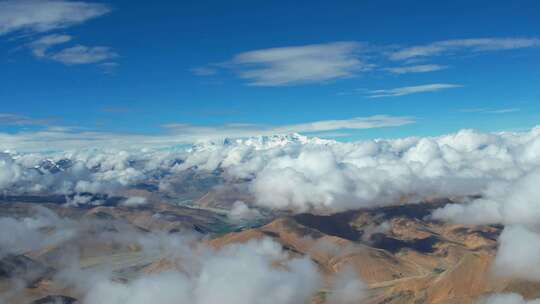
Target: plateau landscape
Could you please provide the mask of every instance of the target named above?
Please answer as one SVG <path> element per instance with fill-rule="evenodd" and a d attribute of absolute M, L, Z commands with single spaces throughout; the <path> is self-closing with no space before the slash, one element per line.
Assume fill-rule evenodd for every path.
<path fill-rule="evenodd" d="M 252 1 L 0 0 L 0 259 L 0 304 L 540 304 L 540 4 L 535 1 L 301 1 Z"/>

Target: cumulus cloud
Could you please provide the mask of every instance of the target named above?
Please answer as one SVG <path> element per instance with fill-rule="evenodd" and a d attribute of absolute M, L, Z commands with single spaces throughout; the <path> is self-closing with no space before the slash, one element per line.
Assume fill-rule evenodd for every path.
<path fill-rule="evenodd" d="M 482 197 L 461 205 L 451 204 L 434 211 L 432 217 L 436 219 L 467 224 L 504 224 L 505 227 L 499 239 L 499 246 L 493 267 L 496 274 L 504 276 L 532 281 L 540 281 L 540 273 L 530 266 L 539 263 L 540 249 L 540 233 L 538 225 L 540 218 L 540 203 L 538 199 L 540 192 L 538 185 L 540 181 L 539 155 L 538 130 L 536 129 L 529 134 L 520 138 L 514 138 L 514 145 L 509 145 L 506 152 L 511 158 L 514 165 L 506 169 L 500 170 L 496 177 L 480 193 Z"/>
<path fill-rule="evenodd" d="M 361 48 L 361 44 L 354 42 L 335 42 L 333 43 L 284 47 L 256 50 L 239 54 L 233 58 L 232 64 L 240 69 L 240 77 L 250 80 L 250 85 L 261 86 L 278 86 L 303 83 L 321 82 L 339 78 L 350 77 L 357 72 L 370 69 L 371 65 L 365 63 L 358 58 L 358 53 Z"/>
<path fill-rule="evenodd" d="M 218 249 L 209 246 L 197 236 L 188 233 L 172 234 L 158 231 L 144 232 L 122 221 L 110 220 L 105 221 L 81 218 L 76 221 L 61 218 L 50 210 L 38 206 L 33 215 L 20 218 L 0 218 L 0 258 L 7 254 L 18 254 L 54 248 L 48 254 L 54 257 L 55 272 L 50 278 L 57 287 L 71 290 L 79 296 L 82 303 L 93 304 L 146 303 L 156 301 L 166 304 L 186 303 L 207 304 L 220 302 L 231 303 L 283 303 L 288 304 L 307 303 L 323 284 L 315 264 L 307 257 L 293 257 L 279 244 L 268 238 L 241 243 L 227 245 Z M 147 261 L 159 261 L 165 259 L 175 265 L 163 270 L 149 273 L 142 271 L 128 280 L 117 280 L 118 265 L 106 259 L 96 265 L 90 265 L 84 260 L 82 252 L 87 248 L 109 244 L 119 252 L 125 248 Z M 3 294 L 1 299 L 12 299 L 22 288 L 10 294 Z"/>
<path fill-rule="evenodd" d="M 127 198 L 124 202 L 123 200 L 122 205 L 130 207 L 134 207 L 141 206 L 148 204 L 148 200 L 147 199 L 143 197 L 134 196 Z"/>
<path fill-rule="evenodd" d="M 241 217 L 254 214 L 249 206 L 280 210 L 305 211 L 318 210 L 334 212 L 342 210 L 394 204 L 398 202 L 414 202 L 431 197 L 481 197 L 468 199 L 462 204 L 451 204 L 434 212 L 433 218 L 469 224 L 503 223 L 506 227 L 500 239 L 500 246 L 494 265 L 496 273 L 528 280 L 540 281 L 540 275 L 529 267 L 538 263 L 540 236 L 537 223 L 540 219 L 538 204 L 540 173 L 540 130 L 538 127 L 526 132 L 484 133 L 472 130 L 462 130 L 456 133 L 437 137 L 409 138 L 390 140 L 375 140 L 345 143 L 296 135 L 267 136 L 199 143 L 186 149 L 161 150 L 157 149 L 112 150 L 94 149 L 55 153 L 20 153 L 8 152 L 0 155 L 0 188 L 4 194 L 31 193 L 64 193 L 78 204 L 92 204 L 97 201 L 86 193 L 112 192 L 146 182 L 156 185 L 172 185 L 169 190 L 174 191 L 175 179 L 189 174 L 191 184 L 207 183 L 207 180 L 198 180 L 198 174 L 207 174 L 228 185 L 234 185 L 251 200 L 231 205 L 231 214 Z M 170 277 L 147 278 L 153 282 L 185 279 L 192 288 L 187 296 L 191 303 L 207 303 L 216 300 L 196 293 L 199 279 L 209 285 L 218 284 L 211 279 L 215 269 L 229 269 L 224 265 L 206 268 L 194 262 L 195 268 L 187 274 L 175 274 Z M 97 300 L 104 291 L 118 293 L 118 299 L 129 300 L 136 282 L 121 284 L 108 280 L 100 280 L 101 287 L 92 285 L 90 289 Z M 24 221 L 11 219 L 6 225 L 19 227 L 21 238 L 32 240 L 40 238 L 33 229 L 28 229 Z M 289 294 L 290 298 L 272 298 L 274 302 L 284 303 L 304 298 L 283 286 L 283 294 Z M 286 270 L 296 269 L 300 273 L 308 272 L 307 262 L 298 261 L 302 266 L 287 265 Z M 272 281 L 287 280 L 296 275 L 279 272 Z M 388 229 L 384 222 L 381 226 L 367 227 L 367 234 Z M 262 255 L 276 257 L 283 256 L 279 251 L 269 249 Z M 219 252 L 219 261 L 229 262 L 229 251 Z M 145 238 L 143 247 L 160 248 L 156 243 Z M 6 245 L 24 252 L 26 244 Z M 232 256 L 238 256 L 245 249 L 229 249 Z M 224 292 L 223 296 L 236 301 L 235 295 Z M 292 283 L 298 291 L 311 289 L 297 286 Z M 7 244 L 11 235 L 1 236 Z M 255 291 L 260 285 L 247 285 Z M 269 264 L 283 259 L 271 258 Z M 352 288 L 343 285 L 343 293 Z M 210 254 L 208 260 L 213 261 L 214 254 Z M 253 247 L 274 246 L 257 244 Z M 267 286 L 264 280 L 260 286 Z"/>
<path fill-rule="evenodd" d="M 78 1 L 54 0 L 9 0 L 0 2 L 0 35 L 4 35 L 12 32 L 21 31 L 44 32 L 56 29 L 63 28 L 84 22 L 90 19 L 101 16 L 109 12 L 110 8 L 103 4 Z"/>
<path fill-rule="evenodd" d="M 367 297 L 367 293 L 368 285 L 359 278 L 358 274 L 354 272 L 354 270 L 348 268 L 338 273 L 333 279 L 330 295 L 328 297 L 326 303 L 331 304 L 352 304 L 361 303 Z"/>
<path fill-rule="evenodd" d="M 484 198 L 458 206 L 448 205 L 445 209 L 436 211 L 434 217 L 441 219 L 458 218 L 462 221 L 476 222 L 477 211 L 492 207 L 489 212 L 482 212 L 482 222 L 492 222 L 506 216 L 508 222 L 522 222 L 528 217 L 532 222 L 537 214 L 521 211 L 520 206 L 534 207 L 536 203 L 522 196 L 534 190 L 522 190 L 535 183 L 538 174 L 533 171 L 540 161 L 537 152 L 539 133 L 538 128 L 526 133 L 507 133 L 491 134 L 467 130 L 441 137 L 413 138 L 342 143 L 297 135 L 279 136 L 268 136 L 201 143 L 187 149 L 174 150 L 164 153 L 154 150 L 87 150 L 44 156 L 38 153 L 4 154 L 1 159 L 2 172 L 1 185 L 4 190 L 19 192 L 51 191 L 56 193 L 99 192 L 111 193 L 157 176 L 174 176 L 186 170 L 211 171 L 220 170 L 224 178 L 248 180 L 247 188 L 254 196 L 258 205 L 270 208 L 303 210 L 318 209 L 340 210 L 392 203 L 406 197 L 415 200 L 433 196 L 464 196 L 483 193 Z M 516 202 L 505 206 L 505 215 L 501 215 L 499 198 Z M 502 191 L 510 188 L 520 189 L 522 194 Z M 159 184 L 168 184 L 168 180 L 158 180 Z"/>
<path fill-rule="evenodd" d="M 236 201 L 232 206 L 232 207 L 228 215 L 230 219 L 234 221 L 251 220 L 256 219 L 261 217 L 261 213 L 258 210 L 251 208 L 243 202 L 241 201 Z"/>
<path fill-rule="evenodd" d="M 336 211 L 389 204 L 399 201 L 406 197 L 411 201 L 432 197 L 482 195 L 481 199 L 473 200 L 460 205 L 449 205 L 433 214 L 436 219 L 457 220 L 467 223 L 533 223 L 539 218 L 534 197 L 538 195 L 532 185 L 537 184 L 539 174 L 536 169 L 540 164 L 538 153 L 540 138 L 539 128 L 523 133 L 483 133 L 471 130 L 463 130 L 457 133 L 438 137 L 408 138 L 393 140 L 377 140 L 343 143 L 298 135 L 263 136 L 202 142 L 187 148 L 168 150 L 149 149 L 107 150 L 101 149 L 79 150 L 45 155 L 38 153 L 6 153 L 0 159 L 0 186 L 5 191 L 19 193 L 36 192 L 40 193 L 49 192 L 66 194 L 103 193 L 114 193 L 142 182 L 152 181 L 161 188 L 175 184 L 174 178 L 188 172 L 219 172 L 220 178 L 234 184 L 240 181 L 244 185 L 238 188 L 254 197 L 253 203 L 271 209 L 289 209 L 300 211 L 316 209 Z M 70 196 L 74 201 L 78 196 Z"/>
<path fill-rule="evenodd" d="M 498 275 L 540 282 L 540 271 L 535 267 L 531 267 L 531 265 L 537 265 L 540 261 L 540 233 L 528 229 L 522 226 L 506 226 L 499 239 L 500 245 L 495 259 L 494 268 Z"/>
<path fill-rule="evenodd" d="M 495 294 L 484 297 L 477 302 L 477 304 L 540 304 L 540 300 L 525 300 L 522 295 L 512 293 L 509 293 L 505 294 Z"/>
<path fill-rule="evenodd" d="M 111 280 L 99 280 L 90 285 L 85 293 L 84 303 L 93 304 L 146 303 L 153 300 L 165 304 L 185 303 L 208 304 L 220 302 L 245 304 L 260 303 L 277 303 L 292 304 L 308 302 L 321 285 L 321 279 L 314 264 L 307 258 L 296 258 L 288 259 L 280 245 L 268 239 L 257 241 L 251 241 L 247 243 L 229 245 L 216 251 L 205 249 L 197 255 L 182 256 L 182 263 L 187 266 L 192 265 L 196 266 L 184 272 L 171 270 L 155 274 L 145 275 L 127 283 L 122 283 Z"/>
<path fill-rule="evenodd" d="M 455 84 L 437 83 L 433 84 L 428 84 L 412 86 L 403 87 L 388 89 L 372 90 L 368 91 L 368 96 L 371 98 L 390 97 L 394 97 L 407 95 L 426 92 L 433 92 L 442 90 L 447 89 L 463 87 L 460 85 Z"/>
<path fill-rule="evenodd" d="M 493 183 L 482 193 L 485 197 L 463 205 L 449 205 L 434 211 L 433 218 L 448 220 L 456 222 L 474 224 L 491 224 L 495 223 L 535 225 L 540 219 L 540 203 L 537 198 L 540 196 L 540 190 L 536 186 L 540 180 L 540 170 L 536 167 L 530 169 L 531 171 L 506 181 L 498 181 Z M 534 146 L 530 147 L 536 151 L 536 142 Z"/>

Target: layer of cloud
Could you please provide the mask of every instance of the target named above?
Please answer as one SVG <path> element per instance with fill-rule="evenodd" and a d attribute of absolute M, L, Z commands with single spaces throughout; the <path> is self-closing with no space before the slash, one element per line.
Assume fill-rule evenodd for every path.
<path fill-rule="evenodd" d="M 6 34 L 19 31 L 44 32 L 56 29 L 63 28 L 84 22 L 90 19 L 101 16 L 109 12 L 110 8 L 103 4 L 78 1 L 54 0 L 8 0 L 0 2 L 0 35 Z"/>
<path fill-rule="evenodd" d="M 255 50 L 239 54 L 233 58 L 232 64 L 239 68 L 241 77 L 249 80 L 249 85 L 262 86 L 277 86 L 325 81 L 352 76 L 359 71 L 370 69 L 370 66 L 357 57 L 361 48 L 360 44 L 353 42 L 336 42 L 335 43 L 308 45 Z"/>
<path fill-rule="evenodd" d="M 429 92 L 433 92 L 447 89 L 463 87 L 460 85 L 455 84 L 439 83 L 434 83 L 432 84 L 426 84 L 422 85 L 410 86 L 388 89 L 384 89 L 374 90 L 368 91 L 368 95 L 370 98 L 393 97 L 401 96 L 419 93 Z"/>
<path fill-rule="evenodd" d="M 146 181 L 152 181 L 164 186 L 172 179 L 192 170 L 200 172 L 221 172 L 220 177 L 232 183 L 245 183 L 242 188 L 255 198 L 253 202 L 256 206 L 272 209 L 291 209 L 296 211 L 321 210 L 335 211 L 390 204 L 408 198 L 409 202 L 431 197 L 464 196 L 482 194 L 483 198 L 464 205 L 449 205 L 433 215 L 440 219 L 458 218 L 467 223 L 490 223 L 502 221 L 506 223 L 529 223 L 538 219 L 535 202 L 529 198 L 535 189 L 528 189 L 538 178 L 535 170 L 540 164 L 538 149 L 540 140 L 539 128 L 535 128 L 529 132 L 491 134 L 468 130 L 440 137 L 412 138 L 342 143 L 297 135 L 265 136 L 202 142 L 185 149 L 161 150 L 152 147 L 162 147 L 163 141 L 156 141 L 154 146 L 147 138 L 135 138 L 146 145 L 145 149 L 123 150 L 113 149 L 113 142 L 107 150 L 95 149 L 50 154 L 28 153 L 6 153 L 0 160 L 0 187 L 8 192 L 109 193 Z M 512 203 L 504 203 L 504 213 L 499 212 L 504 200 Z M 124 141 L 116 139 L 116 147 Z"/>
<path fill-rule="evenodd" d="M 414 123 L 415 121 L 413 117 L 399 116 L 376 115 L 368 117 L 357 117 L 349 119 L 337 120 L 325 120 L 306 123 L 276 126 L 253 124 L 229 124 L 213 127 L 197 126 L 185 124 L 171 124 L 164 126 L 176 133 L 194 138 L 202 138 L 239 137 L 243 137 L 265 135 L 273 135 L 297 133 L 315 133 L 340 130 L 347 129 L 356 130 L 389 127 L 396 127 Z"/>
<path fill-rule="evenodd" d="M 209 140 L 218 140 L 228 138 L 237 138 L 267 135 L 280 135 L 294 133 L 300 133 L 313 134 L 344 130 L 358 130 L 391 127 L 397 127 L 415 123 L 415 117 L 399 116 L 377 115 L 366 117 L 358 117 L 340 120 L 327 120 L 296 124 L 284 125 L 269 125 L 238 123 L 233 123 L 222 125 L 211 126 L 184 124 L 170 124 L 163 126 L 169 132 L 156 135 L 121 133 L 98 132 L 59 127 L 50 127 L 46 129 L 35 131 L 21 131 L 17 133 L 0 133 L 0 140 L 3 149 L 22 151 L 69 150 L 93 147 L 101 148 L 108 147 L 141 148 L 151 147 L 155 148 L 172 146 L 182 144 L 191 144 L 195 142 Z M 41 121 L 11 114 L 0 114 L 0 124 L 22 125 L 27 124 L 37 124 Z"/>

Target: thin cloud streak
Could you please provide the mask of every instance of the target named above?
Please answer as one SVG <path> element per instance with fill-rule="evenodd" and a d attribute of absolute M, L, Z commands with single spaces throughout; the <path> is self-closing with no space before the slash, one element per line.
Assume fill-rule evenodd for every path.
<path fill-rule="evenodd" d="M 0 125 L 25 126 L 33 125 L 42 126 L 47 125 L 51 123 L 53 119 L 36 119 L 25 116 L 9 113 L 0 113 Z"/>
<path fill-rule="evenodd" d="M 8 0 L 0 2 L 0 35 L 21 31 L 26 31 L 40 33 L 56 29 L 65 28 L 73 25 L 82 23 L 86 21 L 109 13 L 111 10 L 107 5 L 96 3 L 89 3 L 78 1 L 52 0 Z"/>
<path fill-rule="evenodd" d="M 506 50 L 535 47 L 540 47 L 540 39 L 536 38 L 475 38 L 471 39 L 448 40 L 433 42 L 428 44 L 409 47 L 398 50 L 390 54 L 389 58 L 392 60 L 407 60 L 415 58 L 441 55 L 452 51 L 463 51 L 480 52 Z"/>
<path fill-rule="evenodd" d="M 51 35 L 44 36 L 28 44 L 28 46 L 31 50 L 33 55 L 40 58 L 45 57 L 49 54 L 45 53 L 52 47 L 61 44 L 63 44 L 72 40 L 72 37 L 68 35 L 51 34 Z"/>
<path fill-rule="evenodd" d="M 390 89 L 386 89 L 374 90 L 368 91 L 368 97 L 373 98 L 391 97 L 395 97 L 413 94 L 419 93 L 440 91 L 440 90 L 463 87 L 461 85 L 455 84 L 437 83 L 432 84 L 428 84 L 413 86 L 409 86 Z"/>
<path fill-rule="evenodd" d="M 99 46 L 91 47 L 80 45 L 64 49 L 50 56 L 50 59 L 60 62 L 67 65 L 71 65 L 86 64 L 97 63 L 116 58 L 118 57 L 118 54 L 113 51 L 108 47 Z"/>
<path fill-rule="evenodd" d="M 447 66 L 434 64 L 425 64 L 427 65 L 422 65 L 406 66 L 398 67 L 386 68 L 385 70 L 391 73 L 397 74 L 418 73 L 422 73 L 436 71 L 442 70 L 448 68 Z"/>
<path fill-rule="evenodd" d="M 498 109 L 480 108 L 473 108 L 469 109 L 461 109 L 460 112 L 467 113 L 478 113 L 497 114 L 502 114 L 513 113 L 521 111 L 521 109 L 519 108 L 508 108 Z"/>

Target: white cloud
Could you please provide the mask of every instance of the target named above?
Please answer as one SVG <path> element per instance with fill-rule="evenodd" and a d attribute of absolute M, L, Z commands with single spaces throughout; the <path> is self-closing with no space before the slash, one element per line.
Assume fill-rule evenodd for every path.
<path fill-rule="evenodd" d="M 540 45 L 540 39 L 536 38 L 473 38 L 471 39 L 467 39 L 447 40 L 434 42 L 427 44 L 403 48 L 391 53 L 389 57 L 393 60 L 406 60 L 410 59 L 441 55 L 446 53 L 462 51 L 480 52 L 485 51 L 492 51 L 518 49 L 522 48 L 539 47 Z"/>
<path fill-rule="evenodd" d="M 396 47 L 392 45 L 370 46 L 369 44 L 352 41 L 317 44 L 298 46 L 288 46 L 248 51 L 237 55 L 225 63 L 213 63 L 192 69 L 193 73 L 200 76 L 215 75 L 220 69 L 228 68 L 238 73 L 241 78 L 247 79 L 249 85 L 258 86 L 281 86 L 311 83 L 320 83 L 343 78 L 353 77 L 364 71 L 370 71 L 379 66 L 375 71 L 385 71 L 396 74 L 421 73 L 436 71 L 449 68 L 445 65 L 430 63 L 400 66 L 387 66 L 394 61 L 404 61 L 411 64 L 419 59 L 425 59 L 441 55 L 452 55 L 462 53 L 472 53 L 540 47 L 540 38 L 526 38 L 510 37 L 508 38 L 474 38 L 436 41 L 423 45 Z"/>
<path fill-rule="evenodd" d="M 426 65 L 421 65 L 403 66 L 397 67 L 385 68 L 385 70 L 395 74 L 419 73 L 422 73 L 435 71 L 442 70 L 447 68 L 447 66 L 434 64 L 424 64 Z"/>
<path fill-rule="evenodd" d="M 36 119 L 20 115 L 9 113 L 0 113 L 0 125 L 14 125 L 18 126 L 35 125 L 47 125 L 51 123 L 51 119 Z"/>
<path fill-rule="evenodd" d="M 455 84 L 437 83 L 429 84 L 413 86 L 409 86 L 390 89 L 386 89 L 374 90 L 368 91 L 368 96 L 371 98 L 390 97 L 394 97 L 426 92 L 433 92 L 448 89 L 461 87 L 463 86 Z"/>
<path fill-rule="evenodd" d="M 347 269 L 340 271 L 333 279 L 331 290 L 326 303 L 331 304 L 355 304 L 360 303 L 368 297 L 368 285 L 362 281 L 354 270 L 347 268 Z"/>
<path fill-rule="evenodd" d="M 486 113 L 497 114 L 502 114 L 518 112 L 521 110 L 518 108 L 505 108 L 507 109 L 502 109 L 490 110 Z"/>
<path fill-rule="evenodd" d="M 506 294 L 495 294 L 481 298 L 477 303 L 478 304 L 540 304 L 540 299 L 536 300 L 525 300 L 521 295 L 513 293 L 508 293 Z"/>
<path fill-rule="evenodd" d="M 357 117 L 349 119 L 337 120 L 327 120 L 296 124 L 271 126 L 269 125 L 249 124 L 235 123 L 213 127 L 207 126 L 198 126 L 186 124 L 170 124 L 164 126 L 177 134 L 190 137 L 194 139 L 201 138 L 246 137 L 250 136 L 301 133 L 311 133 L 331 131 L 346 129 L 368 129 L 401 126 L 414 123 L 414 117 L 378 115 L 367 117 Z"/>
<path fill-rule="evenodd" d="M 521 111 L 521 109 L 517 108 L 503 108 L 499 109 L 481 108 L 470 108 L 466 109 L 461 109 L 460 112 L 469 113 L 478 113 L 497 114 L 502 114 L 513 113 Z"/>
<path fill-rule="evenodd" d="M 228 215 L 228 216 L 231 220 L 236 221 L 253 220 L 261 217 L 260 213 L 257 209 L 251 208 L 241 201 L 236 201 L 233 205 L 231 210 Z"/>
<path fill-rule="evenodd" d="M 535 225 L 540 219 L 540 203 L 537 199 L 540 195 L 540 188 L 536 186 L 540 181 L 540 170 L 537 163 L 539 156 L 534 154 L 538 152 L 538 144 L 536 141 L 523 151 L 522 157 L 533 157 L 533 166 L 526 171 L 511 179 L 499 181 L 483 191 L 484 198 L 478 199 L 468 204 L 459 206 L 449 205 L 435 211 L 434 216 L 439 219 L 443 219 L 462 223 L 475 224 L 491 224 L 495 223 Z M 521 173 L 518 171 L 511 174 L 516 174 Z"/>
<path fill-rule="evenodd" d="M 66 135 L 32 134 L 29 139 L 12 137 L 13 147 L 51 149 L 57 144 L 74 148 L 85 146 L 92 149 L 57 153 L 53 159 L 68 159 L 71 166 L 55 174 L 48 173 L 38 174 L 34 168 L 53 156 L 49 154 L 3 154 L 1 184 L 2 190 L 27 192 L 44 191 L 59 193 L 88 192 L 114 192 L 154 176 L 168 173 L 172 177 L 186 170 L 219 170 L 227 179 L 247 181 L 244 187 L 255 199 L 253 203 L 273 209 L 290 209 L 302 211 L 316 209 L 333 211 L 391 204 L 406 197 L 412 201 L 435 196 L 442 197 L 482 194 L 485 198 L 457 206 L 449 205 L 433 215 L 443 220 L 457 218 L 468 223 L 490 223 L 502 221 L 506 224 L 532 223 L 540 219 L 536 202 L 533 198 L 538 196 L 534 187 L 539 179 L 535 168 L 540 167 L 540 129 L 536 128 L 529 132 L 492 134 L 466 130 L 440 137 L 412 138 L 344 143 L 296 135 L 285 135 L 223 140 L 199 143 L 188 149 L 175 149 L 163 154 L 156 149 L 175 146 L 183 137 L 162 137 L 101 134 L 94 138 L 83 138 L 88 135 L 71 134 Z M 11 148 L 4 139 L 2 147 Z"/>
<path fill-rule="evenodd" d="M 357 72 L 370 69 L 372 66 L 363 62 L 357 57 L 362 45 L 355 42 L 336 42 L 332 43 L 308 45 L 255 50 L 239 54 L 233 58 L 232 64 L 239 69 L 240 77 L 250 80 L 250 85 L 261 86 L 278 86 L 326 81 L 339 78 L 350 77 Z"/>
<path fill-rule="evenodd" d="M 238 138 L 265 135 L 300 133 L 313 133 L 331 131 L 343 129 L 353 129 L 357 130 L 390 127 L 397 127 L 415 123 L 415 117 L 379 115 L 339 120 L 326 120 L 307 123 L 274 126 L 254 124 L 235 123 L 213 126 L 203 126 L 187 124 L 169 124 L 164 126 L 170 133 L 155 135 L 119 133 L 97 132 L 58 127 L 50 127 L 46 129 L 37 131 L 22 131 L 14 134 L 6 133 L 0 133 L 0 141 L 4 149 L 11 149 L 21 151 L 66 150 L 94 147 L 122 147 L 126 148 L 147 147 L 166 147 L 181 144 L 188 144 L 204 140 L 215 140 L 227 138 Z M 28 118 L 6 114 L 4 124 L 25 124 L 38 122 Z M 0 113 L 0 124 L 2 124 L 2 117 Z"/>
<path fill-rule="evenodd" d="M 109 12 L 110 8 L 103 4 L 78 1 L 52 0 L 9 0 L 0 2 L 0 35 L 6 34 L 18 31 L 44 32 L 60 28 L 64 28 L 72 25 L 81 23 L 93 18 L 101 16 Z"/>
<path fill-rule="evenodd" d="M 494 264 L 494 268 L 498 275 L 514 278 L 524 279 L 524 280 L 540 282 L 540 270 L 533 266 L 540 262 L 540 234 L 521 226 L 506 226 L 499 239 L 500 244 L 497 253 Z"/>
<path fill-rule="evenodd" d="M 251 304 L 256 303 L 273 303 L 288 304 L 307 303 L 320 286 L 321 280 L 314 264 L 307 258 L 295 258 L 288 260 L 280 245 L 268 239 L 264 239 L 260 241 L 251 241 L 247 243 L 229 245 L 215 252 L 193 254 L 187 257 L 182 257 L 183 264 L 188 268 L 196 268 L 186 273 L 173 271 L 147 275 L 126 284 L 105 280 L 98 281 L 89 289 L 84 299 L 84 303 L 91 304 L 114 304 L 129 303 L 138 304 L 153 302 L 168 304 L 185 303 L 202 304 L 225 303 Z M 275 267 L 275 263 L 280 263 L 284 267 Z"/>
<path fill-rule="evenodd" d="M 148 200 L 144 197 L 134 196 L 128 198 L 124 201 L 122 203 L 123 206 L 133 207 L 142 206 L 148 204 Z"/>
<path fill-rule="evenodd" d="M 81 45 L 77 45 L 72 47 L 66 48 L 60 51 L 50 55 L 50 59 L 69 65 L 86 64 L 96 63 L 104 61 L 118 57 L 118 55 L 108 47 L 97 46 L 95 47 L 89 47 Z"/>
<path fill-rule="evenodd" d="M 64 27 L 77 23 L 82 22 L 88 19 L 102 15 L 109 11 L 107 6 L 100 4 L 54 0 L 37 1 L 31 0 L 23 0 L 16 2 L 12 1 L 0 2 L 0 29 L 2 25 L 2 17 L 7 18 L 11 16 L 13 20 L 17 19 L 26 20 L 27 24 L 22 21 L 21 29 L 26 29 L 38 32 L 42 32 Z M 25 45 L 27 46 L 35 57 L 48 59 L 58 61 L 68 65 L 97 63 L 118 57 L 116 53 L 109 48 L 100 46 L 95 47 L 91 47 L 80 45 L 72 46 L 53 52 L 51 48 L 71 41 L 74 37 L 64 34 L 50 34 L 41 37 Z M 1 9 L 2 6 L 8 7 L 8 11 L 2 12 Z M 105 69 L 111 70 L 110 66 L 104 66 Z M 17 26 L 14 30 L 20 30 Z"/>
<path fill-rule="evenodd" d="M 51 35 L 44 36 L 30 43 L 28 46 L 31 50 L 34 56 L 39 57 L 46 57 L 46 51 L 50 48 L 57 45 L 65 43 L 71 41 L 72 37 L 68 35 L 51 34 Z"/>
<path fill-rule="evenodd" d="M 33 206 L 35 215 L 31 217 L 26 217 L 18 219 L 7 217 L 0 217 L 0 258 L 8 254 L 22 254 L 32 250 L 38 250 L 48 246 L 55 245 L 74 237 L 74 230 L 67 228 L 68 221 L 60 218 L 54 213 L 48 209 L 38 206 Z M 49 231 L 43 228 L 57 228 Z"/>

